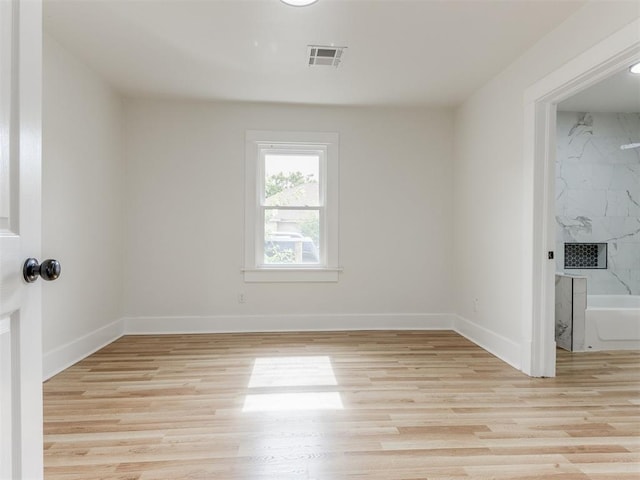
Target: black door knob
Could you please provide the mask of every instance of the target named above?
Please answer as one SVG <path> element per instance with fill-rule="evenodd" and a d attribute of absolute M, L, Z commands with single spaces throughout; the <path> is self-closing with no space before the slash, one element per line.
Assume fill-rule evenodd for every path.
<path fill-rule="evenodd" d="M 28 258 L 25 262 L 23 269 L 23 275 L 26 282 L 31 283 L 35 282 L 39 275 L 43 280 L 50 281 L 55 280 L 60 276 L 61 270 L 61 264 L 56 260 L 52 259 L 48 259 L 39 264 L 35 258 Z"/>

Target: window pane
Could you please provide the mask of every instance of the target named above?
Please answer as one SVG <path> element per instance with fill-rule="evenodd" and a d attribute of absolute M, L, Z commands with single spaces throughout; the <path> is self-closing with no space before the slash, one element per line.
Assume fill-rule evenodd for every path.
<path fill-rule="evenodd" d="M 319 238 L 319 210 L 291 210 L 290 209 L 265 209 L 265 219 L 264 264 L 316 264 L 320 263 Z"/>
<path fill-rule="evenodd" d="M 265 158 L 265 196 L 265 205 L 270 206 L 319 206 L 319 172 L 320 158 L 318 154 L 276 154 L 266 153 Z"/>

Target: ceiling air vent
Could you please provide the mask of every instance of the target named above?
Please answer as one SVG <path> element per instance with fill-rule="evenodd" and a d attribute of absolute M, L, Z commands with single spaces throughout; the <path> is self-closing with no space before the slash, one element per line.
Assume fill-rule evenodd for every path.
<path fill-rule="evenodd" d="M 309 55 L 308 62 L 308 66 L 332 66 L 337 67 L 340 65 L 344 51 L 347 47 L 320 46 L 318 45 L 308 45 L 308 51 Z"/>

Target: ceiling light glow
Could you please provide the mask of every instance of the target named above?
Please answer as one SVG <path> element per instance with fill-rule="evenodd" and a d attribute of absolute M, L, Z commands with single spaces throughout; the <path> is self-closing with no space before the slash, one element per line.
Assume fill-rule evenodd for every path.
<path fill-rule="evenodd" d="M 301 7 L 310 5 L 317 2 L 319 0 L 280 0 L 284 3 L 291 6 Z"/>
<path fill-rule="evenodd" d="M 629 70 L 632 74 L 640 75 L 640 62 L 638 62 L 630 67 Z"/>

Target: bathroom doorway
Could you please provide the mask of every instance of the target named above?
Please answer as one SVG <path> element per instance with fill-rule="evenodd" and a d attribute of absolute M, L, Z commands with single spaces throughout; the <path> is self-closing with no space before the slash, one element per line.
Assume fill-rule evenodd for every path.
<path fill-rule="evenodd" d="M 523 370 L 532 376 L 555 377 L 556 346 L 555 337 L 555 279 L 556 265 L 554 257 L 556 247 L 555 176 L 556 144 L 556 115 L 557 105 L 575 95 L 626 69 L 640 61 L 640 38 L 636 35 L 640 25 L 640 20 L 636 20 L 531 86 L 525 93 L 525 130 L 524 147 L 525 161 L 523 231 L 525 242 L 525 266 L 523 278 L 523 333 L 525 344 L 531 348 L 524 348 Z"/>
<path fill-rule="evenodd" d="M 640 66 L 636 74 L 629 67 L 558 103 L 556 111 L 555 206 L 555 338 L 557 346 L 572 352 L 640 348 Z M 637 319 L 626 311 L 637 303 Z"/>

